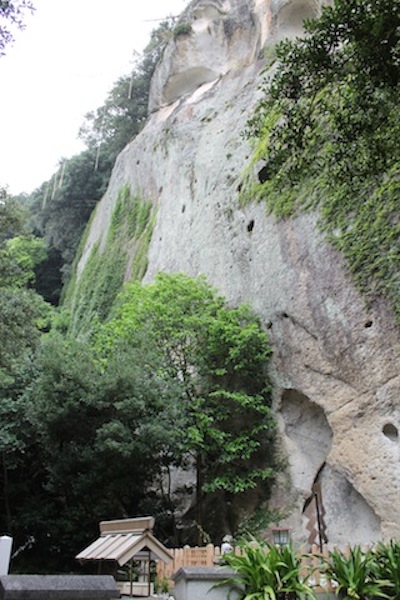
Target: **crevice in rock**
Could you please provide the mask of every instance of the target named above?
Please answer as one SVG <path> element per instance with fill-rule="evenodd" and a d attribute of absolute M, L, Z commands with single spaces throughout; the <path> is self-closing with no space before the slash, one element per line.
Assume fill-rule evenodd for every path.
<path fill-rule="evenodd" d="M 291 315 L 284 311 L 280 312 L 282 313 L 278 313 L 278 316 L 283 317 L 281 318 L 289 319 L 293 324 L 294 325 L 299 327 L 304 330 L 307 334 L 313 338 L 313 339 L 318 340 L 318 336 L 315 334 L 305 325 L 292 315 Z"/>

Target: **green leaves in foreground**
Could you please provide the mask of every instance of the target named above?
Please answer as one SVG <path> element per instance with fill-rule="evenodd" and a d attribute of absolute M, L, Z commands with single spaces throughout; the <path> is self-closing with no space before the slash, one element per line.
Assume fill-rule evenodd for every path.
<path fill-rule="evenodd" d="M 238 575 L 227 578 L 224 583 L 238 592 L 240 600 L 277 600 L 296 599 L 303 600 L 315 598 L 315 594 L 306 581 L 306 577 L 302 573 L 301 556 L 295 551 L 291 545 L 285 546 L 277 546 L 267 543 L 247 542 L 241 547 L 242 555 L 229 554 L 225 555 L 227 565 L 236 571 Z"/>
<path fill-rule="evenodd" d="M 348 555 L 338 550 L 331 551 L 326 561 L 325 572 L 327 576 L 334 584 L 336 593 L 344 600 L 368 600 L 378 598 L 388 598 L 392 596 L 386 594 L 386 589 L 390 589 L 392 585 L 390 581 L 382 579 L 383 572 L 377 559 L 377 554 L 372 550 L 363 551 L 359 545 L 349 549 Z"/>
<path fill-rule="evenodd" d="M 281 547 L 266 543 L 252 541 L 244 544 L 239 555 L 228 554 L 224 557 L 228 566 L 235 570 L 237 574 L 226 579 L 221 585 L 227 585 L 238 592 L 240 600 L 302 600 L 316 598 L 315 592 L 306 582 L 310 570 L 304 568 L 303 559 L 309 556 L 297 553 L 291 545 Z M 328 557 L 323 559 L 323 566 L 321 570 L 331 582 L 337 596 L 343 600 L 376 600 L 380 598 L 400 598 L 400 542 L 392 541 L 388 543 L 379 542 L 373 549 L 363 550 L 358 544 L 347 551 L 335 550 L 330 551 Z"/>
<path fill-rule="evenodd" d="M 400 540 L 391 540 L 388 544 L 379 543 L 374 550 L 374 557 L 376 562 L 376 566 L 375 568 L 377 576 L 382 580 L 389 581 L 391 585 L 384 586 L 384 590 L 390 598 L 400 598 Z"/>

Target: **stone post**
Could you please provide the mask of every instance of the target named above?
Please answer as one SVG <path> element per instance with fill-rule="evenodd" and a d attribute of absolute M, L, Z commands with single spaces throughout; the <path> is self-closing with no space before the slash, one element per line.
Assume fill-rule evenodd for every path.
<path fill-rule="evenodd" d="M 11 554 L 12 544 L 12 538 L 8 536 L 0 536 L 0 576 L 8 574 Z"/>

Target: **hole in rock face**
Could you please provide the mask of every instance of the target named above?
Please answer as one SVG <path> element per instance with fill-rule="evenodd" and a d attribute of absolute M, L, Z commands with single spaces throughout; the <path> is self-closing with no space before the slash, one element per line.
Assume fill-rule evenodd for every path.
<path fill-rule="evenodd" d="M 297 0 L 297 1 L 288 3 L 285 7 L 280 10 L 277 23 L 278 27 L 281 31 L 281 34 L 285 33 L 287 35 L 292 34 L 301 34 L 304 30 L 304 20 L 318 16 L 318 10 L 316 4 L 313 7 L 312 3 Z"/>
<path fill-rule="evenodd" d="M 253 231 L 255 222 L 253 218 L 252 220 L 250 220 L 247 226 L 247 230 L 250 234 Z"/>
<path fill-rule="evenodd" d="M 314 473 L 318 470 L 328 454 L 332 443 L 333 433 L 325 415 L 323 408 L 310 400 L 306 395 L 295 389 L 286 389 L 282 395 L 282 401 L 281 412 L 285 425 L 285 434 L 297 445 L 297 452 L 302 455 L 305 468 L 311 468 Z"/>
<path fill-rule="evenodd" d="M 372 320 L 368 320 L 365 324 L 364 327 L 366 328 L 370 328 L 372 326 L 373 322 Z"/>
<path fill-rule="evenodd" d="M 268 169 L 266 164 L 258 173 L 258 177 L 259 181 L 261 184 L 265 183 L 268 179 Z"/>
<path fill-rule="evenodd" d="M 398 439 L 399 433 L 397 427 L 391 423 L 387 423 L 383 426 L 382 431 L 385 436 L 392 441 L 397 441 Z"/>

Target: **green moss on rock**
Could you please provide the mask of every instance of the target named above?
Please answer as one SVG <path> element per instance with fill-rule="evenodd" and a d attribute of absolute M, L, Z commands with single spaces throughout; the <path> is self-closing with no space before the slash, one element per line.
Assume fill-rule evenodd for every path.
<path fill-rule="evenodd" d="M 155 222 L 155 217 L 152 213 L 152 202 L 144 200 L 138 195 L 131 195 L 129 186 L 125 185 L 119 191 L 115 207 L 112 214 L 110 225 L 105 245 L 101 248 L 99 242 L 94 246 L 82 272 L 78 279 L 76 275 L 76 267 L 83 253 L 84 242 L 81 243 L 75 266 L 74 273 L 65 295 L 65 305 L 71 309 L 72 318 L 71 323 L 71 330 L 75 333 L 89 333 L 98 323 L 107 319 L 114 305 L 125 280 L 142 280 L 147 268 L 147 254 Z M 87 230 L 83 240 L 87 240 Z"/>

